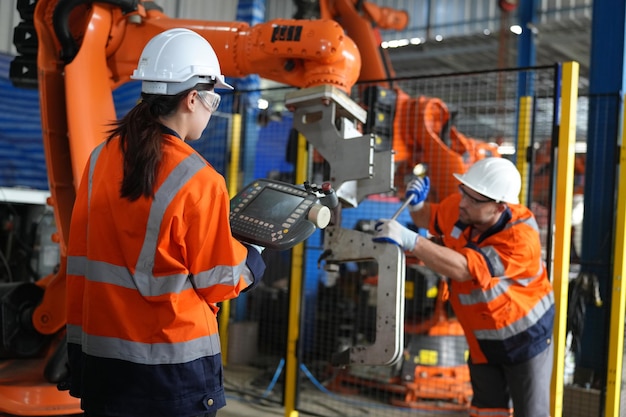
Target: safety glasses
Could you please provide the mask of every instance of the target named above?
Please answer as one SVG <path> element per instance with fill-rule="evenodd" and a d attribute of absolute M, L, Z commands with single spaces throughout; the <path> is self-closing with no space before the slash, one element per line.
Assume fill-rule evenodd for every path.
<path fill-rule="evenodd" d="M 198 91 L 198 96 L 208 109 L 212 113 L 216 111 L 220 103 L 221 99 L 220 95 L 212 91 L 206 90 Z"/>
<path fill-rule="evenodd" d="M 494 202 L 496 201 L 492 199 L 478 199 L 468 194 L 463 185 L 459 185 L 459 190 L 462 196 L 462 198 L 467 198 L 469 202 L 473 205 L 476 205 Z"/>

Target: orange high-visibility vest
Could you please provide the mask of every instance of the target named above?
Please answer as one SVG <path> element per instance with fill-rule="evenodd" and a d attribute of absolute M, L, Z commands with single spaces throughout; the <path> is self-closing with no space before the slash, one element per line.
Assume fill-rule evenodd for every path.
<path fill-rule="evenodd" d="M 67 334 L 71 372 L 71 394 L 82 398 L 83 409 L 96 414 L 149 416 L 162 415 L 193 415 L 217 409 L 225 404 L 222 382 L 221 353 L 216 316 L 218 310 L 216 303 L 235 297 L 263 273 L 262 269 L 250 270 L 246 264 L 250 257 L 260 257 L 254 249 L 250 251 L 232 236 L 229 221 L 230 202 L 224 179 L 195 150 L 175 136 L 164 135 L 162 160 L 159 165 L 154 198 L 140 198 L 135 201 L 119 197 L 124 162 L 118 139 L 102 144 L 92 153 L 78 191 L 71 222 L 67 268 Z"/>
<path fill-rule="evenodd" d="M 542 351 L 551 343 L 554 315 L 554 296 L 542 257 L 538 226 L 531 211 L 522 205 L 509 205 L 497 224 L 478 237 L 470 240 L 471 227 L 459 222 L 459 194 L 452 194 L 438 204 L 432 204 L 429 231 L 441 240 L 443 244 L 465 256 L 473 279 L 465 282 L 452 281 L 450 287 L 450 302 L 459 321 L 464 329 L 473 363 L 498 363 L 511 364 L 526 361 Z"/>

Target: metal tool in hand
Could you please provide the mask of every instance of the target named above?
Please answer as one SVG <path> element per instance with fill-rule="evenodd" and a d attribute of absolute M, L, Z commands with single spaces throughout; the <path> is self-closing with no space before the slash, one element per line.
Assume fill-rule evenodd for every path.
<path fill-rule="evenodd" d="M 391 220 L 396 220 L 398 216 L 402 213 L 402 211 L 409 206 L 413 198 L 413 196 L 411 196 L 411 198 L 406 199 L 399 209 L 395 212 L 391 218 Z"/>
<path fill-rule="evenodd" d="M 415 166 L 413 170 L 413 175 L 416 177 L 420 177 L 425 175 L 427 171 L 426 165 L 420 163 Z M 411 198 L 407 198 L 400 207 L 394 214 L 391 218 L 391 220 L 396 220 L 399 215 L 409 206 L 413 198 L 412 196 Z"/>

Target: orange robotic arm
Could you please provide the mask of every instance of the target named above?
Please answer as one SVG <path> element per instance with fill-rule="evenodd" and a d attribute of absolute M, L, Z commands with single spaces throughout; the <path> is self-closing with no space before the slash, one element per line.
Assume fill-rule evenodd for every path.
<path fill-rule="evenodd" d="M 173 27 L 184 27 L 198 32 L 212 44 L 220 61 L 222 71 L 226 76 L 239 77 L 254 73 L 266 78 L 299 87 L 310 87 L 329 84 L 348 92 L 357 80 L 361 62 L 358 48 L 338 23 L 332 20 L 298 20 L 280 19 L 252 26 L 241 22 L 212 22 L 197 20 L 169 18 L 151 1 L 124 0 L 80 1 L 40 0 L 37 4 L 34 18 L 39 40 L 38 58 L 40 101 L 44 147 L 49 176 L 51 196 L 50 204 L 54 207 L 58 231 L 57 235 L 61 250 L 61 263 L 64 267 L 69 225 L 77 185 L 92 149 L 105 139 L 107 127 L 116 117 L 113 99 L 113 89 L 129 80 L 145 44 L 156 34 Z M 64 288 L 64 268 L 57 275 L 41 282 L 46 288 L 43 302 L 35 311 L 33 323 L 37 330 L 45 334 L 52 334 L 61 329 L 65 323 Z"/>
<path fill-rule="evenodd" d="M 371 2 L 355 0 L 320 0 L 320 18 L 325 19 L 334 19 L 341 23 L 347 34 L 355 40 L 366 65 L 362 66 L 359 81 L 378 81 L 393 78 L 395 74 L 386 52 L 380 48 L 381 39 L 377 28 L 384 29 L 403 30 L 408 23 L 409 17 L 407 11 L 378 6 Z"/>

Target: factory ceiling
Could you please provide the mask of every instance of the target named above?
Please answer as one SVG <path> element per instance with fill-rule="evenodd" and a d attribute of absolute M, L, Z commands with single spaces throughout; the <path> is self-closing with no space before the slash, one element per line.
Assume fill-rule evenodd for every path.
<path fill-rule="evenodd" d="M 420 44 L 386 49 L 394 71 L 396 78 L 410 78 L 423 76 L 466 73 L 499 69 L 518 68 L 517 50 L 517 36 L 508 30 L 500 33 L 480 34 L 445 39 L 438 41 L 430 39 Z M 533 27 L 535 46 L 535 66 L 542 67 L 572 61 L 579 62 L 579 96 L 577 124 L 577 141 L 586 141 L 587 105 L 586 96 L 588 88 L 591 36 L 591 17 L 579 17 L 575 20 L 564 19 Z M 467 126 L 461 126 L 467 133 L 474 134 L 474 128 L 480 131 L 491 130 L 496 134 L 499 129 L 496 120 L 471 120 L 467 118 L 457 121 L 460 126 L 464 121 Z M 498 102 L 479 104 L 485 106 L 492 106 L 492 114 L 497 112 Z M 464 103 L 464 108 L 471 113 L 471 104 Z M 277 90 L 275 95 L 282 97 L 283 91 Z M 496 85 L 486 85 L 485 88 L 496 89 Z M 545 138 L 550 132 L 541 132 Z M 406 91 L 412 94 L 420 93 L 415 91 Z M 275 82 L 268 86 L 276 86 Z"/>
<path fill-rule="evenodd" d="M 507 31 L 504 39 L 498 32 L 487 35 L 481 34 L 445 39 L 439 42 L 432 40 L 416 45 L 387 49 L 397 77 L 403 77 L 464 72 L 517 67 L 517 40 L 515 35 Z M 577 61 L 580 65 L 580 93 L 585 94 L 588 85 L 591 33 L 591 18 L 580 18 L 576 20 L 563 20 L 532 28 L 535 34 L 536 66 L 552 65 L 559 62 Z"/>
<path fill-rule="evenodd" d="M 507 30 L 501 33 L 481 34 L 445 39 L 441 41 L 430 40 L 420 44 L 387 49 L 395 74 L 396 78 L 408 78 L 429 75 L 456 74 L 519 67 L 517 60 L 517 36 Z M 574 20 L 561 20 L 533 27 L 535 46 L 535 67 L 551 66 L 557 63 L 575 61 L 579 63 L 579 73 L 577 119 L 577 140 L 584 150 L 587 133 L 588 102 L 586 96 L 589 84 L 589 66 L 591 43 L 591 18 L 578 18 Z M 467 115 L 456 124 L 469 133 L 489 131 L 498 132 L 497 119 L 479 120 Z M 474 103 L 481 106 L 490 106 L 491 110 L 483 110 L 494 114 L 498 112 L 499 103 Z M 463 103 L 462 107 L 469 113 L 473 113 L 472 103 Z M 537 117 L 546 119 L 552 116 L 548 113 L 542 114 L 541 108 Z M 549 137 L 550 131 L 536 132 L 543 138 Z M 484 88 L 493 90 L 499 87 L 494 85 L 485 85 Z"/>

